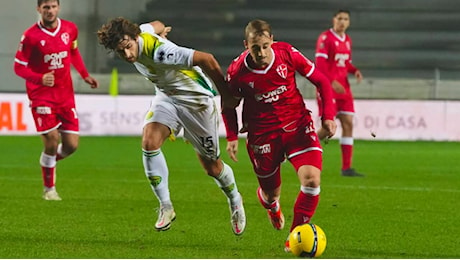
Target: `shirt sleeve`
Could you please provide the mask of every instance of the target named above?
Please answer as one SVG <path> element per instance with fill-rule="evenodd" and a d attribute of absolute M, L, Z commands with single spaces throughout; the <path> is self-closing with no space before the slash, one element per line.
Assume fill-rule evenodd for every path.
<path fill-rule="evenodd" d="M 32 44 L 27 36 L 23 35 L 21 38 L 18 49 L 15 56 L 14 63 L 14 70 L 17 75 L 34 84 L 38 85 L 42 84 L 42 79 L 43 75 L 35 72 L 31 70 L 28 66 L 32 50 Z"/>
<path fill-rule="evenodd" d="M 317 69 L 321 71 L 326 77 L 330 79 L 330 74 L 328 66 L 329 52 L 329 48 L 327 39 L 327 35 L 323 33 L 318 37 L 316 46 L 315 61 Z"/>

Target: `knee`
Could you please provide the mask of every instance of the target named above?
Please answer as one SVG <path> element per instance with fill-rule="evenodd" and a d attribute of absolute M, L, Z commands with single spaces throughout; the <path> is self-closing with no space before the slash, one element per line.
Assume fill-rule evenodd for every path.
<path fill-rule="evenodd" d="M 142 148 L 147 151 L 151 151 L 160 149 L 162 144 L 160 144 L 162 143 L 148 138 L 143 138 L 142 143 Z"/>
<path fill-rule="evenodd" d="M 299 170 L 299 177 L 301 185 L 306 187 L 310 187 L 314 188 L 320 186 L 320 182 L 321 178 L 320 179 L 321 172 L 319 169 L 313 166 L 302 166 Z"/>

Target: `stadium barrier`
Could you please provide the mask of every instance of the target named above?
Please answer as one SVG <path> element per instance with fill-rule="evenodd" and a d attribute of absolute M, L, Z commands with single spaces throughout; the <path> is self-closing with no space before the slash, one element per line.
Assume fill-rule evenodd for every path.
<path fill-rule="evenodd" d="M 356 113 L 354 130 L 356 139 L 397 140 L 422 140 L 445 141 L 460 141 L 460 123 L 456 119 L 460 110 L 460 101 L 374 100 L 357 100 L 355 104 Z M 80 135 L 141 135 L 144 115 L 151 101 L 151 96 L 145 95 L 121 95 L 117 96 L 76 94 L 76 98 L 78 114 L 80 122 Z M 25 94 L 7 94 L 3 93 L 0 97 L 0 135 L 36 135 L 35 126 L 28 105 L 28 100 Z M 306 105 L 310 108 L 315 119 L 315 124 L 318 129 L 320 123 L 317 117 L 317 109 L 316 100 L 306 99 Z M 222 121 L 219 130 L 221 135 L 225 136 L 225 130 Z M 335 138 L 339 138 L 341 131 L 339 127 Z M 216 97 L 216 104 L 220 104 L 219 97 Z M 241 113 L 240 106 L 237 113 Z"/>

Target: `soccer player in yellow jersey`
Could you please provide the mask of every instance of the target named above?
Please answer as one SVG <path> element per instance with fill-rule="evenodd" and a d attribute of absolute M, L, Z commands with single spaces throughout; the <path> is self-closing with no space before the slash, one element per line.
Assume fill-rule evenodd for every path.
<path fill-rule="evenodd" d="M 122 17 L 118 17 L 109 21 L 99 29 L 97 33 L 99 43 L 109 50 L 115 51 L 122 59 L 133 64 L 142 75 L 152 81 L 156 87 L 157 91 L 144 121 L 142 146 L 143 162 L 145 173 L 150 181 L 152 189 L 160 202 L 160 211 L 155 227 L 159 231 L 169 229 L 176 215 L 170 197 L 168 182 L 168 169 L 166 161 L 161 149 L 163 144 L 168 137 L 173 138 L 182 128 L 184 136 L 193 146 L 203 167 L 209 176 L 213 177 L 228 199 L 231 213 L 231 223 L 233 231 L 236 235 L 242 234 L 245 228 L 246 222 L 242 199 L 236 184 L 232 168 L 223 162 L 220 158 L 218 127 L 218 118 L 220 114 L 215 104 L 213 97 L 217 94 L 207 76 L 213 81 L 221 96 L 223 105 L 236 102 L 229 93 L 220 65 L 212 54 L 179 46 L 165 38 L 170 29 L 159 21 L 138 25 Z"/>

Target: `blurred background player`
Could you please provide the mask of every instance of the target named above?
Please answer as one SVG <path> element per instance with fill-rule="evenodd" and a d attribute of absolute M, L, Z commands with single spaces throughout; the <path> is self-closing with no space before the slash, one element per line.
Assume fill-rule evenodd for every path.
<path fill-rule="evenodd" d="M 281 181 L 280 168 L 285 159 L 289 160 L 294 167 L 301 185 L 300 190 L 294 206 L 294 216 L 290 230 L 299 225 L 310 221 L 318 205 L 320 189 L 320 178 L 322 166 L 322 150 L 320 142 L 315 130 L 310 111 L 306 109 L 303 97 L 296 85 L 296 71 L 305 77 L 316 86 L 323 101 L 322 127 L 329 138 L 334 135 L 336 128 L 331 86 L 327 78 L 319 71 L 315 69 L 315 65 L 292 46 L 285 42 L 274 42 L 270 25 L 264 20 L 253 20 L 246 25 L 244 45 L 246 50 L 229 65 L 227 78 L 231 92 L 237 99 L 243 99 L 243 131 L 247 131 L 247 150 L 259 183 L 257 195 L 263 207 L 267 209 L 268 215 L 274 228 L 280 230 L 284 227 L 284 219 L 279 200 L 281 192 Z M 235 108 L 224 107 L 222 112 L 227 132 L 227 151 L 233 160 L 237 162 L 238 140 L 238 126 Z M 289 250 L 289 245 L 287 240 L 285 249 Z"/>
<path fill-rule="evenodd" d="M 114 51 L 124 60 L 133 64 L 141 74 L 153 82 L 158 90 L 144 121 L 142 148 L 144 171 L 150 181 L 152 189 L 160 203 L 160 211 L 155 227 L 159 231 L 168 230 L 176 216 L 170 197 L 168 178 L 169 174 L 167 164 L 161 148 L 167 138 L 173 138 L 183 128 L 185 137 L 193 146 L 203 167 L 209 176 L 213 177 L 217 184 L 227 197 L 231 213 L 231 223 L 233 231 L 236 235 L 242 234 L 245 228 L 246 221 L 242 198 L 237 188 L 232 168 L 223 162 L 220 158 L 218 127 L 218 112 L 213 98 L 216 94 L 211 83 L 203 71 L 213 80 L 220 93 L 224 103 L 234 102 L 233 96 L 229 95 L 227 85 L 220 67 L 216 59 L 211 54 L 178 46 L 165 38 L 165 25 L 158 21 L 139 26 L 126 19 L 119 17 L 109 21 L 99 29 L 98 34 L 99 43 L 107 49 Z"/>
<path fill-rule="evenodd" d="M 363 77 L 361 73 L 352 63 L 352 39 L 345 33 L 350 24 L 350 12 L 347 10 L 338 10 L 333 17 L 333 27 L 319 35 L 316 48 L 316 67 L 327 76 L 331 83 L 333 88 L 337 114 L 336 115 L 340 122 L 342 129 L 342 135 L 339 141 L 341 146 L 342 162 L 341 172 L 342 176 L 356 177 L 365 176 L 357 172 L 352 168 L 352 160 L 354 139 L 353 138 L 353 117 L 355 112 L 353 95 L 348 78 L 349 73 L 353 74 L 356 78 L 358 83 L 362 82 Z M 317 133 L 321 140 L 327 137 L 327 132 L 322 127 Z M 321 107 L 322 99 L 317 95 L 320 117 L 322 112 Z"/>
<path fill-rule="evenodd" d="M 40 15 L 40 20 L 25 31 L 21 38 L 18 51 L 15 56 L 14 70 L 16 74 L 26 80 L 26 89 L 37 131 L 41 135 L 44 147 L 40 157 L 44 187 L 43 199 L 48 200 L 62 200 L 55 189 L 56 171 L 56 162 L 74 153 L 78 146 L 79 138 L 79 123 L 75 104 L 74 93 L 71 75 L 71 64 L 76 69 L 85 82 L 93 88 L 98 88 L 98 81 L 91 77 L 86 69 L 77 46 L 78 28 L 74 23 L 58 18 L 60 7 L 60 0 L 37 0 L 37 10 Z"/>

